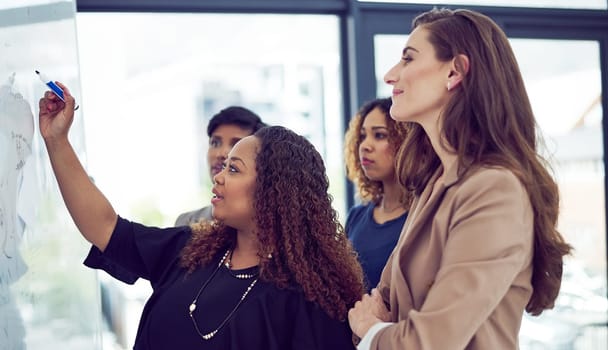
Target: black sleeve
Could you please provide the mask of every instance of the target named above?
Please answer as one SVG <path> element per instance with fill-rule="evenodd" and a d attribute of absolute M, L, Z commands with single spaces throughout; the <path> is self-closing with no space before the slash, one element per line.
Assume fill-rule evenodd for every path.
<path fill-rule="evenodd" d="M 310 302 L 303 301 L 299 306 L 295 317 L 296 321 L 292 341 L 292 350 L 355 350 L 352 340 L 352 332 L 347 322 L 336 320 L 331 318 L 317 305 Z"/>
<path fill-rule="evenodd" d="M 87 266 L 105 271 L 117 279 L 127 283 L 132 284 L 140 277 L 151 281 L 153 288 L 169 264 L 179 257 L 180 252 L 187 242 L 191 235 L 189 227 L 161 228 L 145 226 L 119 217 L 107 247 L 103 253 L 94 245 L 83 263 Z"/>

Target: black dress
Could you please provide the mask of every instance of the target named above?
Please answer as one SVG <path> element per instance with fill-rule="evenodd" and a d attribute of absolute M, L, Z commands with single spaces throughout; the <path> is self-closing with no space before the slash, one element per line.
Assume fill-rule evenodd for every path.
<path fill-rule="evenodd" d="M 119 218 L 107 248 L 103 253 L 93 246 L 84 264 L 95 269 L 102 269 L 121 281 L 132 284 L 140 277 L 150 281 L 154 291 L 143 310 L 135 342 L 134 349 L 160 349 L 277 350 L 353 349 L 351 332 L 347 323 L 332 319 L 314 303 L 306 301 L 303 293 L 295 290 L 278 289 L 272 284 L 258 280 L 233 314 L 215 336 L 207 340 L 197 333 L 193 320 L 189 317 L 189 307 L 204 283 L 210 281 L 200 294 L 193 316 L 202 334 L 212 332 L 226 319 L 256 277 L 242 279 L 233 277 L 235 273 L 247 274 L 255 272 L 255 268 L 229 271 L 224 265 L 217 267 L 224 253 L 220 252 L 209 265 L 190 274 L 178 264 L 180 253 L 191 235 L 189 227 L 161 228 L 148 227 Z"/>

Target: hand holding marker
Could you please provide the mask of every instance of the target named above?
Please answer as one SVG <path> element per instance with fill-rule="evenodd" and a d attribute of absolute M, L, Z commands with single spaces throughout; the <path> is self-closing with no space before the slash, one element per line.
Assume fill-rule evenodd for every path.
<path fill-rule="evenodd" d="M 37 70 L 35 70 L 36 73 L 39 77 L 42 82 L 50 88 L 53 93 L 57 96 L 64 102 L 65 102 L 64 97 L 63 90 L 53 81 L 49 79 L 42 73 Z M 74 110 L 77 110 L 79 107 L 79 105 L 75 105 Z"/>

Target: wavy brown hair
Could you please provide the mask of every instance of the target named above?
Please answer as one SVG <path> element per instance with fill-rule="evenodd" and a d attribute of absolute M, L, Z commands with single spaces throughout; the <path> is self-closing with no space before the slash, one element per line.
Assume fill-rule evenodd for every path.
<path fill-rule="evenodd" d="M 442 139 L 456 150 L 462 174 L 475 167 L 483 165 L 507 168 L 515 174 L 527 190 L 534 214 L 533 293 L 526 308 L 529 313 L 537 315 L 547 308 L 552 308 L 560 289 L 563 265 L 563 256 L 569 254 L 572 248 L 556 229 L 559 209 L 559 195 L 557 185 L 548 170 L 550 166 L 537 150 L 542 144 L 538 129 L 517 62 L 504 32 L 487 16 L 468 10 L 435 9 L 415 17 L 412 28 L 422 27 L 428 31 L 428 39 L 435 49 L 437 59 L 446 62 L 455 58 L 456 68 L 463 72 L 463 80 L 447 104 L 442 114 Z M 429 140 L 421 126 L 415 125 L 407 141 L 400 150 L 398 165 L 400 182 L 420 193 L 440 163 L 430 144 Z M 469 60 L 469 69 L 467 74 L 457 55 L 465 55 Z"/>
<path fill-rule="evenodd" d="M 260 250 L 260 278 L 282 288 L 302 290 L 307 300 L 317 303 L 332 318 L 346 320 L 348 310 L 364 293 L 362 269 L 338 219 L 336 211 L 332 207 L 332 199 L 328 192 L 329 183 L 322 158 L 310 142 L 286 128 L 277 126 L 259 129 L 254 135 L 260 141 L 256 158 L 255 219 Z M 193 238 L 182 252 L 182 265 L 190 270 L 208 264 L 221 250 L 233 247 L 236 241 L 236 231 L 218 222 L 202 222 L 193 226 Z"/>
<path fill-rule="evenodd" d="M 361 142 L 361 132 L 362 126 L 366 118 L 373 110 L 377 109 L 384 115 L 388 131 L 388 141 L 396 157 L 398 149 L 405 139 L 408 133 L 410 123 L 396 121 L 390 117 L 390 108 L 392 104 L 391 98 L 378 98 L 365 103 L 351 120 L 345 135 L 345 144 L 344 148 L 346 168 L 346 176 L 357 186 L 357 195 L 363 203 L 367 203 L 371 202 L 377 205 L 381 200 L 384 193 L 382 182 L 369 179 L 365 174 L 361 166 L 360 160 L 359 149 Z M 412 193 L 402 186 L 401 191 L 400 202 L 404 207 L 409 208 L 413 197 Z"/>

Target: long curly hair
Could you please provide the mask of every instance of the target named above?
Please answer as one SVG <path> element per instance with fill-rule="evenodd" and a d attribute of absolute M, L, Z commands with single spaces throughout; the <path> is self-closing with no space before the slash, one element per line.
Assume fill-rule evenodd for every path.
<path fill-rule="evenodd" d="M 378 109 L 384 116 L 388 131 L 388 141 L 395 157 L 400 146 L 404 141 L 410 128 L 411 123 L 394 121 L 390 116 L 390 110 L 392 103 L 391 98 L 378 98 L 365 103 L 351 120 L 348 128 L 345 134 L 345 144 L 344 149 L 346 168 L 346 176 L 356 185 L 357 191 L 357 195 L 363 203 L 367 203 L 371 202 L 378 205 L 384 194 L 382 182 L 369 179 L 365 174 L 362 168 L 360 161 L 359 147 L 362 141 L 360 134 L 362 126 L 366 118 L 373 110 Z M 402 186 L 400 200 L 401 204 L 405 207 L 409 207 L 413 198 L 413 194 Z"/>
<path fill-rule="evenodd" d="M 261 128 L 254 135 L 260 142 L 256 158 L 255 219 L 259 244 L 260 269 L 260 279 L 275 284 L 278 288 L 301 290 L 307 299 L 317 304 L 330 316 L 336 319 L 346 320 L 348 310 L 364 294 L 363 275 L 361 267 L 332 206 L 332 199 L 328 192 L 329 182 L 321 156 L 310 142 L 286 128 L 278 126 Z M 182 265 L 191 271 L 198 267 L 207 265 L 219 251 L 233 247 L 236 242 L 236 230 L 215 221 L 192 224 L 193 236 L 182 252 Z"/>
<path fill-rule="evenodd" d="M 505 34 L 489 17 L 473 11 L 441 9 L 436 8 L 418 16 L 413 22 L 412 28 L 422 27 L 429 32 L 428 38 L 435 50 L 437 59 L 446 62 L 456 58 L 456 66 L 464 72 L 457 55 L 467 55 L 471 67 L 448 103 L 442 115 L 442 139 L 456 150 L 462 174 L 475 167 L 483 165 L 504 167 L 511 170 L 526 188 L 534 213 L 533 293 L 526 309 L 530 313 L 536 315 L 553 306 L 560 289 L 564 256 L 570 253 L 572 248 L 556 229 L 559 209 L 559 194 L 557 185 L 549 172 L 550 166 L 537 150 L 542 141 L 536 133 L 538 129 L 516 59 Z M 409 138 L 400 151 L 398 158 L 398 174 L 401 183 L 420 194 L 440 163 L 421 125 L 415 125 Z"/>

